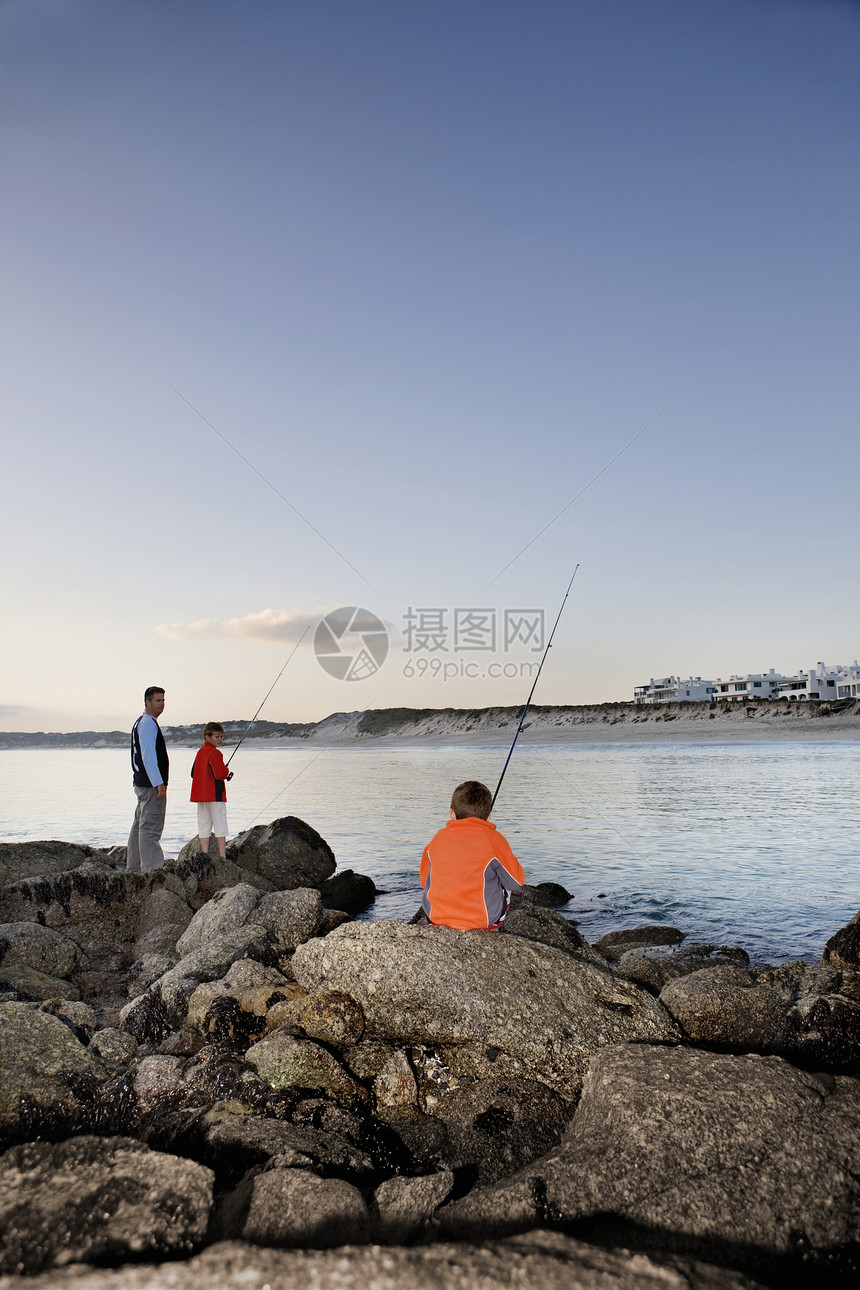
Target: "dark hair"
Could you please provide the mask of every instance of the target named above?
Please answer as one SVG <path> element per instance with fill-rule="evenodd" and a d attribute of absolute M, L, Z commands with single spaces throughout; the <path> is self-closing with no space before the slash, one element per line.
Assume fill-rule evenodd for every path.
<path fill-rule="evenodd" d="M 224 734 L 223 726 L 219 723 L 215 722 L 207 722 L 203 729 L 203 735 L 204 739 L 209 735 L 219 733 Z"/>
<path fill-rule="evenodd" d="M 457 819 L 473 817 L 488 819 L 492 804 L 492 795 L 490 791 L 484 784 L 477 781 L 466 781 L 455 788 L 451 801 L 451 806 Z"/>
<path fill-rule="evenodd" d="M 165 694 L 164 688 L 159 686 L 148 686 L 144 693 L 144 703 L 148 702 L 154 695 L 161 694 Z"/>

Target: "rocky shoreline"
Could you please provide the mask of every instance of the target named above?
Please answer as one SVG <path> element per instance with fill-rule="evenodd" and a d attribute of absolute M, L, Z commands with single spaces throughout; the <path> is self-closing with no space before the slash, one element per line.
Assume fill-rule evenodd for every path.
<path fill-rule="evenodd" d="M 371 879 L 336 868 L 335 855 L 309 824 L 289 816 L 232 839 L 226 860 L 201 855 L 196 841 L 155 874 L 124 873 L 124 848 L 106 852 L 59 842 L 0 845 L 0 1289 L 174 1290 L 286 1290 L 293 1287 L 592 1287 L 606 1290 L 856 1284 L 860 1253 L 860 914 L 831 937 L 820 963 L 751 968 L 743 948 L 690 944 L 681 929 L 655 925 L 611 933 L 592 946 L 555 910 L 570 894 L 545 883 L 516 897 L 502 933 L 454 932 L 425 922 L 354 921 L 376 895 Z"/>

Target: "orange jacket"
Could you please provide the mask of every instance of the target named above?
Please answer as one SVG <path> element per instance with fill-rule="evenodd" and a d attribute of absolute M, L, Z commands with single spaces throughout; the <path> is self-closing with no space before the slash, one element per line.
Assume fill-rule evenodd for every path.
<path fill-rule="evenodd" d="M 524 872 L 506 840 L 489 821 L 474 817 L 450 821 L 435 836 L 423 852 L 420 873 L 424 896 L 421 905 L 432 923 L 459 929 L 487 928 L 498 924 L 506 911 L 509 893 L 520 889 L 525 879 Z"/>

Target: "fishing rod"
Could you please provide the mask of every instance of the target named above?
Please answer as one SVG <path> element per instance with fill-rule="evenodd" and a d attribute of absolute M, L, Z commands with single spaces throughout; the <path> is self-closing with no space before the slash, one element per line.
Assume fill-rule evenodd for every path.
<path fill-rule="evenodd" d="M 567 588 L 545 650 L 527 700 L 522 712 L 514 738 L 493 796 L 490 809 L 492 810 L 499 792 L 518 739 L 523 727 L 543 666 L 545 662 L 574 580 L 579 567 L 577 563 Z"/>
<path fill-rule="evenodd" d="M 256 721 L 265 703 L 277 684 L 310 628 L 310 624 L 308 624 L 290 654 L 262 701 L 252 719 L 248 725 L 226 763 L 228 767 L 248 733 Z"/>

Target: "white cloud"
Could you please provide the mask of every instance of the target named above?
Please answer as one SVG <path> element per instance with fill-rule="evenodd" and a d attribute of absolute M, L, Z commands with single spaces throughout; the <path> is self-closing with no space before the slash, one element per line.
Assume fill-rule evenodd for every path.
<path fill-rule="evenodd" d="M 188 623 L 159 624 L 156 628 L 157 632 L 173 640 L 187 641 L 220 636 L 235 639 L 254 640 L 268 642 L 297 642 L 308 627 L 313 628 L 325 613 L 325 609 L 310 611 L 276 610 L 269 608 L 243 617 L 226 620 L 210 619 L 201 619 Z"/>

